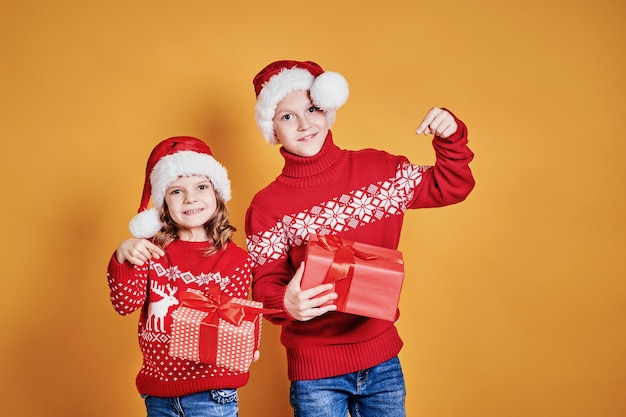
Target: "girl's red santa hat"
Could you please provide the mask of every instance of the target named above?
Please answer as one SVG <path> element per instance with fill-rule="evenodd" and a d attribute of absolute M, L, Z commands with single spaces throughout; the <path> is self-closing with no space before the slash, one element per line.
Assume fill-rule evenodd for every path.
<path fill-rule="evenodd" d="M 230 182 L 225 167 L 214 158 L 209 146 L 204 142 L 194 137 L 181 136 L 169 138 L 161 142 L 153 149 L 147 162 L 144 186 L 141 202 L 138 212 L 130 221 L 129 228 L 132 235 L 138 238 L 149 238 L 154 236 L 162 229 L 163 225 L 160 219 L 160 212 L 164 205 L 166 190 L 178 177 L 196 175 L 207 177 L 211 182 L 217 194 L 226 202 L 231 199 Z M 152 198 L 153 208 L 148 209 L 149 203 Z"/>
<path fill-rule="evenodd" d="M 349 94 L 348 83 L 342 75 L 336 72 L 324 71 L 317 63 L 310 61 L 302 61 L 282 60 L 271 63 L 260 71 L 255 77 L 253 81 L 257 98 L 255 110 L 255 117 L 259 128 L 266 141 L 271 144 L 278 143 L 273 127 L 273 120 L 277 104 L 290 93 L 296 91 L 309 91 L 313 104 L 325 112 L 329 125 L 333 124 L 336 114 L 336 110 L 346 103 Z"/>

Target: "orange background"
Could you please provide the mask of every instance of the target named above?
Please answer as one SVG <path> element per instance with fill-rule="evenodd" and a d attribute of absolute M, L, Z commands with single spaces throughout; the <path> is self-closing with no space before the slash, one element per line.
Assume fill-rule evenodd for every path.
<path fill-rule="evenodd" d="M 105 272 L 110 254 L 127 235 L 127 224 L 139 204 L 145 161 L 154 144 L 171 135 L 194 135 L 206 140 L 230 172 L 234 197 L 230 206 L 239 244 L 244 246 L 243 217 L 252 195 L 277 175 L 283 164 L 277 148 L 266 144 L 254 124 L 252 78 L 261 67 L 276 59 L 315 60 L 327 69 L 341 72 L 350 83 L 351 95 L 333 129 L 338 145 L 347 148 L 375 147 L 406 155 L 417 163 L 432 163 L 431 138 L 416 137 L 413 131 L 430 106 L 447 106 L 468 124 L 477 186 L 466 202 L 447 208 L 409 212 L 400 244 L 408 263 L 398 326 L 406 343 L 401 355 L 406 376 L 408 416 L 430 417 L 614 417 L 626 415 L 625 248 L 626 169 L 623 160 L 626 149 L 626 5 L 620 1 L 411 1 L 313 1 L 305 2 L 114 0 L 104 2 L 4 0 L 0 7 L 1 169 L 4 242 L 2 246 L 0 377 L 3 415 L 38 416 L 138 416 L 146 414 L 133 385 L 140 361 L 135 333 L 137 316 L 119 317 L 109 303 Z M 291 416 L 283 350 L 278 341 L 278 328 L 265 322 L 261 361 L 253 365 L 250 383 L 240 391 L 241 416 Z"/>

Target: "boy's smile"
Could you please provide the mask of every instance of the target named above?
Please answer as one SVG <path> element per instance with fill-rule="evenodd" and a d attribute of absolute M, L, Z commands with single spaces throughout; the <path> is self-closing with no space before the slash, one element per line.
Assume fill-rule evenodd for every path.
<path fill-rule="evenodd" d="M 321 149 L 328 133 L 329 127 L 325 112 L 314 106 L 309 96 L 308 91 L 293 91 L 277 104 L 273 123 L 275 134 L 279 141 L 288 152 L 298 156 L 309 157 L 316 155 Z"/>

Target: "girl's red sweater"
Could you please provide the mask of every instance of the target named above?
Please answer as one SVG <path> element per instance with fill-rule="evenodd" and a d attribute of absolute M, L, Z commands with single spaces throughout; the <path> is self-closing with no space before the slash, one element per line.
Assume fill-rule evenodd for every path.
<path fill-rule="evenodd" d="M 170 331 L 172 322 L 172 313 L 178 307 L 180 294 L 188 289 L 200 290 L 208 294 L 211 288 L 219 287 L 226 296 L 247 299 L 251 273 L 251 261 L 246 251 L 231 241 L 225 248 L 210 256 L 203 255 L 210 243 L 175 240 L 166 247 L 166 256 L 137 268 L 127 263 L 119 264 L 113 253 L 108 266 L 108 280 L 111 301 L 118 314 L 127 315 L 141 308 L 138 327 L 138 338 L 143 357 L 143 364 L 136 378 L 138 393 L 162 397 L 176 397 L 209 390 L 237 388 L 247 384 L 249 374 L 169 356 Z"/>
<path fill-rule="evenodd" d="M 287 285 L 303 258 L 310 233 L 337 235 L 345 239 L 394 249 L 398 247 L 405 212 L 409 209 L 446 206 L 463 201 L 474 187 L 474 181 L 469 165 L 474 155 L 467 146 L 467 128 L 459 119 L 456 133 L 445 139 L 437 137 L 432 141 L 437 161 L 434 166 L 419 166 L 411 164 L 406 157 L 392 155 L 384 151 L 369 149 L 354 151 L 340 149 L 334 142 L 330 131 L 321 151 L 313 157 L 298 157 L 280 149 L 285 162 L 282 172 L 275 180 L 255 195 L 246 215 L 246 233 L 248 249 L 254 262 L 252 287 L 254 300 L 263 302 L 266 308 L 284 309 L 284 296 Z M 362 370 L 386 361 L 399 353 L 403 344 L 393 322 L 336 312 L 329 313 L 309 321 L 296 321 L 287 312 L 265 317 L 282 326 L 281 342 L 286 347 L 289 380 L 318 379 Z"/>

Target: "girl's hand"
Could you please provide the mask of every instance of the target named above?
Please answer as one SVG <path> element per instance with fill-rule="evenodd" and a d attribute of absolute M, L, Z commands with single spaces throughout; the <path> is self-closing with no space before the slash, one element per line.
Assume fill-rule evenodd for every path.
<path fill-rule="evenodd" d="M 332 284 L 324 284 L 305 290 L 301 290 L 301 281 L 304 269 L 304 264 L 302 263 L 287 286 L 284 299 L 284 305 L 289 314 L 297 320 L 302 321 L 307 321 L 331 311 L 335 311 L 337 306 L 332 304 L 321 306 L 326 303 L 337 298 L 337 294 L 333 292 L 318 297 L 318 295 L 333 288 Z"/>
<path fill-rule="evenodd" d="M 422 134 L 426 135 L 433 134 L 445 139 L 455 133 L 458 127 L 454 117 L 448 112 L 440 108 L 432 108 L 427 114 L 415 132 L 419 135 Z"/>
<path fill-rule="evenodd" d="M 160 257 L 165 255 L 165 253 L 162 249 L 146 239 L 134 238 L 129 238 L 120 243 L 116 251 L 116 260 L 120 263 L 128 262 L 134 265 L 141 266 L 147 261 L 151 259 L 159 259 Z"/>

